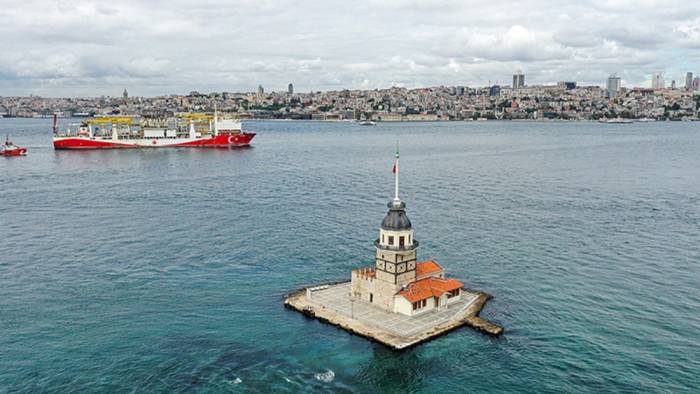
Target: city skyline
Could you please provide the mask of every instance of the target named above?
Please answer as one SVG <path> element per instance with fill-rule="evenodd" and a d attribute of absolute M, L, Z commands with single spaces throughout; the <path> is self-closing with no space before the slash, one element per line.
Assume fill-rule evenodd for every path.
<path fill-rule="evenodd" d="M 652 73 L 661 72 L 670 87 L 672 79 L 683 88 L 687 71 L 697 74 L 700 57 L 700 6 L 679 1 L 555 2 L 548 1 L 508 2 L 484 5 L 469 2 L 363 1 L 350 4 L 319 2 L 296 4 L 278 2 L 156 1 L 145 4 L 124 0 L 102 3 L 86 1 L 9 1 L 3 1 L 0 30 L 6 40 L 6 53 L 0 61 L 0 95 L 37 95 L 56 97 L 118 95 L 126 87 L 133 96 L 152 96 L 193 91 L 255 91 L 260 84 L 268 91 L 286 91 L 290 82 L 298 92 L 399 87 L 510 85 L 513 74 L 520 69 L 526 76 L 526 85 L 555 84 L 560 81 L 575 81 L 582 85 L 605 86 L 608 75 L 618 74 L 624 87 L 652 87 Z"/>

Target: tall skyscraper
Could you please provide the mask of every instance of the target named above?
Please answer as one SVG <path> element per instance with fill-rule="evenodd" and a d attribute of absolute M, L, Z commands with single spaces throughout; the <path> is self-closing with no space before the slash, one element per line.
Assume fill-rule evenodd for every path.
<path fill-rule="evenodd" d="M 700 77 L 696 77 L 693 79 L 692 86 L 692 90 L 696 91 L 700 90 Z"/>
<path fill-rule="evenodd" d="M 257 92 L 257 96 L 260 98 L 262 98 L 264 94 L 264 89 L 262 85 L 259 85 L 258 88 Z"/>
<path fill-rule="evenodd" d="M 288 86 L 288 94 L 292 95 L 294 91 L 293 87 L 293 84 L 291 83 L 289 83 Z"/>
<path fill-rule="evenodd" d="M 688 72 L 686 73 L 685 82 L 685 89 L 690 90 L 692 89 L 693 79 L 693 74 L 692 72 Z"/>
<path fill-rule="evenodd" d="M 525 85 L 525 76 L 520 69 L 513 76 L 513 89 L 519 89 L 524 87 Z"/>
<path fill-rule="evenodd" d="M 615 74 L 611 74 L 607 80 L 606 87 L 606 97 L 611 98 L 617 96 L 620 91 L 621 87 L 621 78 Z"/>
<path fill-rule="evenodd" d="M 663 77 L 663 73 L 659 72 L 655 72 L 653 73 L 652 74 L 652 89 L 664 89 L 665 85 L 665 82 Z"/>

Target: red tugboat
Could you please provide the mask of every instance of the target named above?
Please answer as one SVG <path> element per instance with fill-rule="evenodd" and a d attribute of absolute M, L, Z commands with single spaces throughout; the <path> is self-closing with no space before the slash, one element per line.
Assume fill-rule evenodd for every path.
<path fill-rule="evenodd" d="M 27 149 L 22 147 L 15 146 L 9 139 L 8 135 L 5 142 L 0 149 L 0 156 L 12 157 L 15 156 L 27 156 Z"/>
<path fill-rule="evenodd" d="M 69 129 L 61 135 L 57 128 L 55 115 L 53 129 L 54 133 L 53 144 L 55 149 L 98 149 L 155 148 L 190 147 L 199 148 L 224 148 L 249 146 L 256 133 L 242 132 L 241 121 L 233 119 L 219 119 L 215 111 L 214 115 L 189 113 L 166 119 L 139 119 L 127 116 L 101 117 L 90 118 L 82 123 L 73 134 Z"/>

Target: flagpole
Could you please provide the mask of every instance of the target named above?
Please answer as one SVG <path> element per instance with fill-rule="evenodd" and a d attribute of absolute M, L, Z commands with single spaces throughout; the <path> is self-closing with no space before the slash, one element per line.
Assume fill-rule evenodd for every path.
<path fill-rule="evenodd" d="M 398 203 L 400 201 L 399 198 L 399 150 L 398 143 L 397 141 L 396 159 L 396 163 L 395 184 L 395 196 L 394 201 Z"/>

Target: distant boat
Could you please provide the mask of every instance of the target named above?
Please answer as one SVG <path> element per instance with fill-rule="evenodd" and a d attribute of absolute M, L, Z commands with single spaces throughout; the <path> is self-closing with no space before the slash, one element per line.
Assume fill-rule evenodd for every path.
<path fill-rule="evenodd" d="M 12 157 L 13 156 L 27 156 L 27 148 L 19 147 L 15 145 L 9 140 L 9 136 L 7 136 L 6 141 L 0 148 L 0 156 Z"/>
<path fill-rule="evenodd" d="M 370 120 L 367 120 L 360 122 L 360 125 L 365 126 L 375 126 L 376 124 L 376 122 Z"/>
<path fill-rule="evenodd" d="M 598 121 L 599 123 L 614 124 L 630 124 L 634 122 L 630 119 L 626 119 L 618 117 L 617 118 L 605 119 L 607 118 L 602 118 Z"/>
<path fill-rule="evenodd" d="M 636 122 L 645 123 L 650 122 L 654 122 L 657 120 L 653 118 L 639 118 L 641 119 L 637 119 Z"/>

